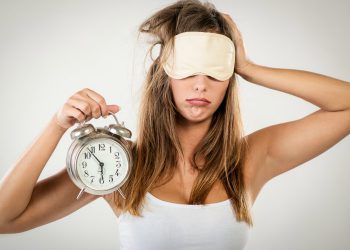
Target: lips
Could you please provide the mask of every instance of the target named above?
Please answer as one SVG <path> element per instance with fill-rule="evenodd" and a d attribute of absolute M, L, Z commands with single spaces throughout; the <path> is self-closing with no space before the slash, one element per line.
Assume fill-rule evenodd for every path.
<path fill-rule="evenodd" d="M 211 103 L 210 101 L 204 98 L 192 98 L 190 99 L 186 99 L 186 101 L 193 105 L 202 106 L 207 105 Z"/>
<path fill-rule="evenodd" d="M 194 98 L 190 99 L 186 99 L 186 101 L 201 101 L 209 103 L 212 103 L 210 101 L 204 98 Z"/>

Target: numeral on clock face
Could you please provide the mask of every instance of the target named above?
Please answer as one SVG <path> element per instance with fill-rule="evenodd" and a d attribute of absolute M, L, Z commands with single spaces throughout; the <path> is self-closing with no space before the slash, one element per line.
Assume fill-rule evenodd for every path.
<path fill-rule="evenodd" d="M 95 176 L 89 176 L 91 177 L 90 182 L 91 183 L 93 183 Z"/>
<path fill-rule="evenodd" d="M 117 159 L 120 159 L 120 152 L 116 152 L 114 153 L 115 159 L 119 160 Z"/>
<path fill-rule="evenodd" d="M 91 154 L 90 152 L 84 152 L 84 159 L 90 159 L 92 155 Z"/>
<path fill-rule="evenodd" d="M 101 144 L 100 142 L 99 147 L 99 151 L 105 151 L 105 144 Z"/>
<path fill-rule="evenodd" d="M 95 146 L 91 146 L 90 149 L 90 150 L 94 155 L 95 153 Z"/>
<path fill-rule="evenodd" d="M 85 170 L 84 172 L 84 176 L 87 177 L 89 176 L 88 170 Z"/>
<path fill-rule="evenodd" d="M 104 179 L 102 175 L 99 179 L 99 183 L 102 184 L 104 183 Z"/>

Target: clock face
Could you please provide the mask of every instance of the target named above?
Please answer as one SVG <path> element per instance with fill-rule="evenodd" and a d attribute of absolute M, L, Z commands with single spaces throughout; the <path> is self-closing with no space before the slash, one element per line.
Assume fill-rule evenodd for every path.
<path fill-rule="evenodd" d="M 129 169 L 129 164 L 126 153 L 120 144 L 111 139 L 105 138 L 100 138 L 89 141 L 78 153 L 77 162 L 77 171 L 82 182 L 89 187 L 96 190 L 107 190 L 113 188 L 121 183 L 125 178 Z"/>

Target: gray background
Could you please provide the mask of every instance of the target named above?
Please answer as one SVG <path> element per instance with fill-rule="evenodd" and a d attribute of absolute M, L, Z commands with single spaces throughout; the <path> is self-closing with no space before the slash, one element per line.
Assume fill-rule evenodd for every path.
<path fill-rule="evenodd" d="M 56 110 L 76 91 L 88 87 L 103 95 L 109 104 L 118 104 L 123 108 L 118 115 L 131 130 L 135 131 L 140 87 L 144 76 L 145 69 L 142 64 L 146 49 L 144 41 L 136 41 L 137 27 L 147 16 L 174 1 L 43 1 L 9 1 L 0 1 L 0 111 L 1 115 L 0 144 L 0 177 L 12 165 L 42 130 Z M 346 137 L 334 147 L 310 161 L 275 178 L 265 185 L 259 195 L 253 208 L 254 225 L 246 249 L 294 249 L 350 249 L 348 234 L 350 199 L 348 194 L 350 170 L 349 150 L 350 138 Z M 286 1 L 275 0 L 263 1 L 214 1 L 218 9 L 231 15 L 236 22 L 243 36 L 248 56 L 256 63 L 272 67 L 302 69 L 320 73 L 349 81 L 349 44 L 350 2 L 345 0 L 304 1 L 300 0 Z M 116 218 L 104 199 L 99 199 L 62 219 L 20 234 L 0 235 L 0 249 L 114 249 L 118 249 L 118 226 Z M 300 118 L 316 110 L 316 106 L 296 97 L 244 81 L 239 77 L 239 86 L 244 125 L 247 134 L 266 126 Z M 66 152 L 71 142 L 68 129 L 42 173 L 40 179 L 50 176 L 65 166 Z M 110 121 L 101 119 L 91 121 L 96 126 L 114 121 L 110 116 Z"/>

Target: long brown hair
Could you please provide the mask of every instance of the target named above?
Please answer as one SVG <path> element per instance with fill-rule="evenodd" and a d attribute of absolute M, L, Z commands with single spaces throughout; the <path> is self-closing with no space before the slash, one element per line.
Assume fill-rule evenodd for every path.
<path fill-rule="evenodd" d="M 144 82 L 142 98 L 140 103 L 137 140 L 131 146 L 133 161 L 131 176 L 121 188 L 127 199 L 123 199 L 118 192 L 114 192 L 114 201 L 117 207 L 134 215 L 143 217 L 140 212 L 146 193 L 153 189 L 160 180 L 164 180 L 160 185 L 169 181 L 172 177 L 182 151 L 175 129 L 177 113 L 172 96 L 168 77 L 162 66 L 173 47 L 174 36 L 182 32 L 191 31 L 216 32 L 228 36 L 233 42 L 233 35 L 229 25 L 216 9 L 214 5 L 208 2 L 202 3 L 197 0 L 185 0 L 176 2 L 156 12 L 142 23 L 139 28 L 139 34 L 144 33 L 155 38 L 147 54 L 158 44 L 160 45 L 160 52 L 158 57 L 152 61 Z M 214 183 L 218 180 L 222 183 L 234 209 L 238 221 L 245 221 L 249 226 L 253 225 L 249 209 L 243 175 L 243 166 L 247 150 L 247 142 L 243 134 L 235 73 L 230 79 L 224 99 L 213 115 L 208 132 L 199 143 L 192 158 L 192 166 L 199 171 L 191 193 L 189 204 L 203 204 Z M 204 158 L 204 164 L 198 164 L 197 159 Z M 168 43 L 172 46 L 164 46 Z"/>

